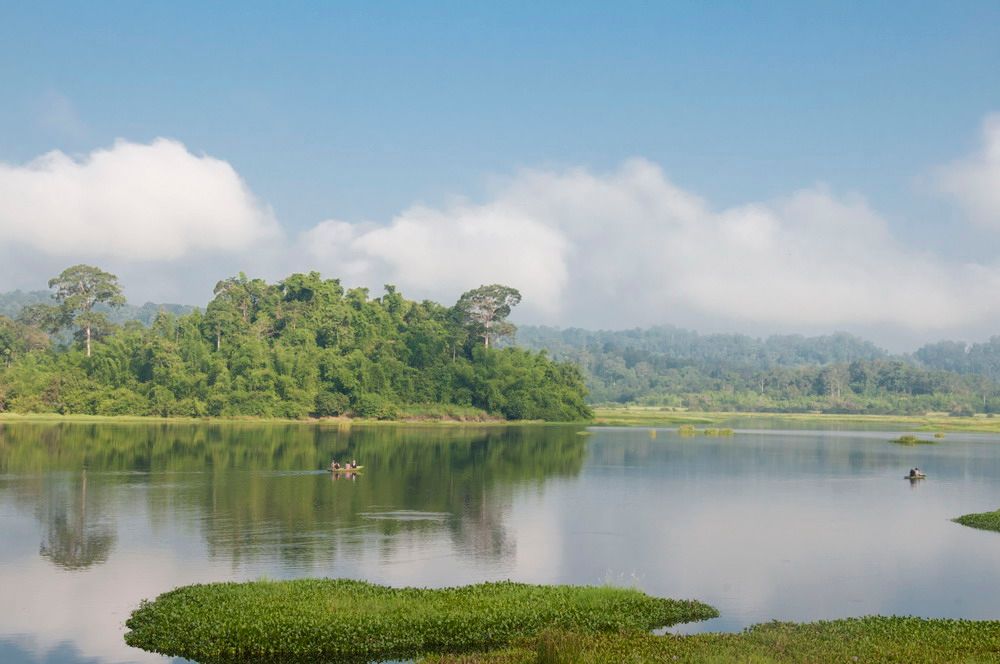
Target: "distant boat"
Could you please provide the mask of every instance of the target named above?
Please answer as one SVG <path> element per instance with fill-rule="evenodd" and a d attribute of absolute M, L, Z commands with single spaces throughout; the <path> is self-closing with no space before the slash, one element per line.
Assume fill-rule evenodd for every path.
<path fill-rule="evenodd" d="M 926 474 L 920 473 L 922 474 L 912 475 L 908 475 L 904 476 L 904 480 L 905 479 L 913 480 L 926 479 Z"/>
<path fill-rule="evenodd" d="M 351 468 L 327 468 L 328 472 L 335 473 L 352 473 L 361 471 L 365 466 L 358 466 Z"/>

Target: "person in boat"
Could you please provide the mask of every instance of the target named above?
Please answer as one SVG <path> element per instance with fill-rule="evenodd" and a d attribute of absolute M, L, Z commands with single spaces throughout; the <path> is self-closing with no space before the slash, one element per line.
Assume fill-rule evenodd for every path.
<path fill-rule="evenodd" d="M 341 469 L 341 465 L 335 460 L 334 459 L 331 463 L 331 470 L 337 470 Z"/>
<path fill-rule="evenodd" d="M 917 475 L 917 469 L 915 468 L 911 468 L 909 472 L 909 477 L 914 479 Z"/>
<path fill-rule="evenodd" d="M 352 461 L 349 468 L 356 469 L 358 468 L 358 465 L 356 459 L 352 459 Z"/>

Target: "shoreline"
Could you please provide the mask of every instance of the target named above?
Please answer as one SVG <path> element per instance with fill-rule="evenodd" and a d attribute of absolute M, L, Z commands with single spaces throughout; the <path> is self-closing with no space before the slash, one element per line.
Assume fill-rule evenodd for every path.
<path fill-rule="evenodd" d="M 672 410 L 653 407 L 607 407 L 595 406 L 591 426 L 658 427 L 670 427 L 690 425 L 728 426 L 732 428 L 752 428 L 745 425 L 760 422 L 762 428 L 769 428 L 768 424 L 795 430 L 795 424 L 804 425 L 803 429 L 854 427 L 891 432 L 899 430 L 962 433 L 1000 433 L 1000 417 L 995 418 L 986 416 L 954 417 L 938 413 L 919 415 L 836 414 L 816 413 L 728 412 L 703 412 Z M 888 428 L 875 428 L 881 425 Z"/>
<path fill-rule="evenodd" d="M 0 412 L 0 424 L 21 423 L 144 424 L 224 424 L 269 425 L 280 424 L 346 428 L 354 426 L 428 426 L 433 427 L 576 426 L 598 429 L 608 427 L 680 427 L 685 425 L 726 426 L 732 428 L 775 428 L 811 430 L 821 428 L 861 428 L 874 431 L 911 431 L 965 433 L 1000 433 L 1000 419 L 985 416 L 953 417 L 941 414 L 905 415 L 745 412 L 707 412 L 668 410 L 652 407 L 594 407 L 594 417 L 590 420 L 555 422 L 539 420 L 507 420 L 497 417 L 459 417 L 431 414 L 385 419 L 357 418 L 342 416 L 298 419 L 243 416 L 192 417 L 174 416 L 58 414 L 54 413 L 18 413 Z"/>

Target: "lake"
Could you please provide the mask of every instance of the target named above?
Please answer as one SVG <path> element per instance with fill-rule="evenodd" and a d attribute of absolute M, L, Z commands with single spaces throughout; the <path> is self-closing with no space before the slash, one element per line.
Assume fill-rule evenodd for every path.
<path fill-rule="evenodd" d="M 538 583 L 634 585 L 653 595 L 703 600 L 719 609 L 722 617 L 677 631 L 733 630 L 771 619 L 804 621 L 879 613 L 1000 619 L 1000 535 L 958 526 L 951 517 L 1000 508 L 1000 436 L 949 433 L 939 444 L 907 447 L 887 443 L 900 432 L 844 431 L 739 431 L 731 437 L 684 437 L 667 430 L 566 427 L 354 426 L 219 424 L 71 424 L 1 423 L 0 433 L 0 662 L 165 662 L 165 658 L 129 648 L 123 643 L 124 621 L 139 602 L 182 584 L 211 581 L 318 576 L 358 578 L 391 585 L 443 586 L 504 579 Z M 358 477 L 337 477 L 321 470 L 332 459 L 356 459 L 366 467 Z M 928 480 L 912 483 L 902 477 L 914 465 L 928 473 Z"/>

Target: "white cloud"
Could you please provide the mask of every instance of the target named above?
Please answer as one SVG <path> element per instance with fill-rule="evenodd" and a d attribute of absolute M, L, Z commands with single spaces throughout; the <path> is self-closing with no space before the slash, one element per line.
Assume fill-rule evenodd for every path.
<path fill-rule="evenodd" d="M 518 287 L 540 309 L 551 311 L 558 309 L 558 299 L 567 282 L 565 255 L 567 244 L 560 232 L 514 209 L 505 208 L 502 202 L 498 205 L 473 206 L 459 205 L 443 210 L 415 207 L 406 210 L 386 226 L 357 226 L 333 220 L 323 222 L 305 234 L 304 241 L 313 256 L 349 281 L 373 286 L 388 282 L 399 284 L 429 296 L 447 297 L 463 290 L 498 281 Z"/>
<path fill-rule="evenodd" d="M 966 211 L 972 220 L 982 225 L 1000 231 L 1000 114 L 992 114 L 983 121 L 983 145 L 979 152 L 971 156 L 953 163 L 941 169 L 939 183 L 942 191 L 953 196 Z"/>
<path fill-rule="evenodd" d="M 525 298 L 515 317 L 520 321 L 619 328 L 665 323 L 755 332 L 848 330 L 877 335 L 884 344 L 905 336 L 909 343 L 950 334 L 986 333 L 1000 324 L 1000 264 L 965 263 L 917 249 L 893 234 L 887 222 L 858 195 L 842 195 L 816 185 L 781 198 L 720 209 L 671 181 L 657 164 L 636 158 L 605 174 L 584 169 L 520 171 L 501 184 L 486 201 L 411 206 L 384 223 L 326 220 L 287 243 L 270 210 L 257 200 L 228 162 L 195 155 L 175 141 L 160 139 L 148 145 L 121 142 L 78 159 L 54 151 L 24 166 L 0 165 L 0 288 L 38 288 L 67 264 L 92 261 L 118 274 L 135 299 L 203 303 L 217 280 L 241 270 L 270 279 L 310 268 L 377 291 L 383 283 L 395 283 L 407 296 L 453 303 L 462 291 L 495 281 L 520 288 Z M 940 181 L 984 224 L 1000 209 L 1000 115 L 986 121 L 986 145 L 980 153 L 946 167 Z"/>
<path fill-rule="evenodd" d="M 149 145 L 118 141 L 109 149 L 97 150 L 78 160 L 60 151 L 50 152 L 25 165 L 0 164 L 0 233 L 9 249 L 10 243 L 48 255 L 74 260 L 112 258 L 136 261 L 173 260 L 198 251 L 221 252 L 245 251 L 260 241 L 280 234 L 271 211 L 259 203 L 229 163 L 209 156 L 196 156 L 175 140 L 157 139 Z"/>
<path fill-rule="evenodd" d="M 983 305 L 1000 284 L 1000 271 L 994 266 L 953 264 L 907 247 L 892 236 L 886 223 L 858 196 L 837 196 L 820 187 L 802 190 L 784 199 L 714 211 L 705 201 L 673 184 L 656 164 L 636 158 L 610 173 L 525 171 L 512 179 L 491 201 L 477 205 L 464 203 L 439 209 L 417 207 L 406 210 L 385 226 L 327 221 L 305 234 L 305 245 L 326 271 L 369 285 L 391 280 L 407 291 L 447 298 L 485 282 L 504 282 L 522 289 L 529 317 L 553 322 L 620 327 L 676 321 L 679 314 L 742 323 L 824 327 L 890 325 L 925 330 L 959 326 L 998 314 L 997 306 Z"/>

